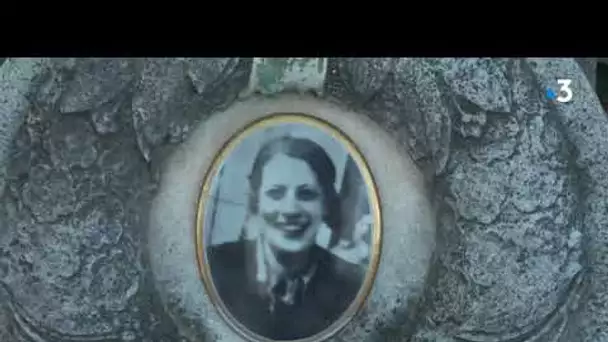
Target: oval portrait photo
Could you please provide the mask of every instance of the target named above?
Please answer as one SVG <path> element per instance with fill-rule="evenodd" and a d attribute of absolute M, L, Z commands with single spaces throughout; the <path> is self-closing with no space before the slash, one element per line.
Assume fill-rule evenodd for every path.
<path fill-rule="evenodd" d="M 326 122 L 305 114 L 276 114 L 252 123 L 230 139 L 216 157 L 214 163 L 206 175 L 199 203 L 196 232 L 199 266 L 209 297 L 227 323 L 243 337 L 252 341 L 317 341 L 329 337 L 346 325 L 363 305 L 371 289 L 379 260 L 381 240 L 381 218 L 377 190 L 365 160 L 350 138 Z"/>

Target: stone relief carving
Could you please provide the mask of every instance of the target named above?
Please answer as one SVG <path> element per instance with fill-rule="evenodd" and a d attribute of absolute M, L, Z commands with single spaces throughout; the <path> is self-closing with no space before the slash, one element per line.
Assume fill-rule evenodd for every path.
<path fill-rule="evenodd" d="M 521 59 L 373 59 L 329 59 L 325 96 L 367 114 L 397 140 L 425 172 L 438 206 L 438 249 L 425 295 L 425 311 L 419 314 L 413 341 L 601 341 L 608 338 L 607 281 L 606 200 L 608 122 L 576 62 Z M 144 249 L 147 212 L 158 182 L 155 169 L 174 145 L 183 141 L 192 127 L 214 111 L 229 106 L 246 86 L 252 61 L 248 59 L 221 58 L 215 59 L 63 59 L 14 62 L 9 60 L 0 66 L 0 166 L 6 165 L 0 181 L 0 341 L 185 341 L 157 298 Z M 543 85 L 559 74 L 575 80 L 580 101 L 567 105 L 555 105 L 543 99 Z M 389 328 L 385 340 L 408 340 L 408 336 L 399 337 L 399 326 Z M 390 322 L 375 322 L 380 331 Z"/>
<path fill-rule="evenodd" d="M 416 336 L 420 340 L 437 340 L 439 330 L 460 340 L 481 341 L 531 340 L 535 336 L 545 333 L 543 329 L 553 316 L 562 314 L 562 309 L 576 293 L 572 288 L 579 284 L 582 228 L 576 213 L 579 182 L 570 162 L 572 151 L 557 121 L 548 115 L 550 110 L 540 97 L 542 93 L 526 60 L 488 60 L 407 60 L 400 63 L 408 66 L 399 73 L 394 73 L 379 96 L 367 105 L 370 111 L 385 114 L 375 118 L 399 139 L 399 129 L 407 128 L 411 141 L 406 142 L 416 160 L 429 161 L 437 174 L 435 190 L 442 207 L 439 228 L 438 269 L 433 286 L 429 287 L 429 335 L 423 330 Z M 434 120 L 430 112 L 441 118 Z"/>

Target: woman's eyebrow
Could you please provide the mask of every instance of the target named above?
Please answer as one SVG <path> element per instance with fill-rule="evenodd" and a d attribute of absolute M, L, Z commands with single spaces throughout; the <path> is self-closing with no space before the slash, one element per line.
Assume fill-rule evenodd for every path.
<path fill-rule="evenodd" d="M 306 184 L 302 184 L 298 186 L 298 189 L 302 189 L 304 188 L 313 190 L 317 190 L 318 187 L 315 184 L 307 183 Z"/>
<path fill-rule="evenodd" d="M 282 184 L 277 184 L 276 182 L 275 184 L 271 184 L 265 187 L 265 189 L 271 189 L 282 188 L 280 189 L 286 188 L 286 185 Z"/>

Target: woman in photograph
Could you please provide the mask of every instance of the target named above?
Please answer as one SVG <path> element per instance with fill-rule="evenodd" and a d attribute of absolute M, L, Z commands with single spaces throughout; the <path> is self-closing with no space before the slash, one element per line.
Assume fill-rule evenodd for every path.
<path fill-rule="evenodd" d="M 277 340 L 290 340 L 308 337 L 323 331 L 338 319 L 354 301 L 363 282 L 365 271 L 362 267 L 341 259 L 315 243 L 318 231 L 325 224 L 332 232 L 330 247 L 338 241 L 342 227 L 340 200 L 335 188 L 336 167 L 324 149 L 313 141 L 301 138 L 282 137 L 270 141 L 261 148 L 255 159 L 249 176 L 250 192 L 247 228 L 255 232 L 253 239 L 244 239 L 209 247 L 208 260 L 214 285 L 221 300 L 230 314 L 250 331 L 267 338 Z"/>

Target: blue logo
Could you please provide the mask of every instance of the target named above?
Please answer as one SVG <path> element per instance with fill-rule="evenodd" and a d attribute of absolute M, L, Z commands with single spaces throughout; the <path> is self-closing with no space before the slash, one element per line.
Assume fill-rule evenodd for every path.
<path fill-rule="evenodd" d="M 546 93 L 546 95 L 549 100 L 556 100 L 557 96 L 557 95 L 551 88 L 547 88 Z"/>

